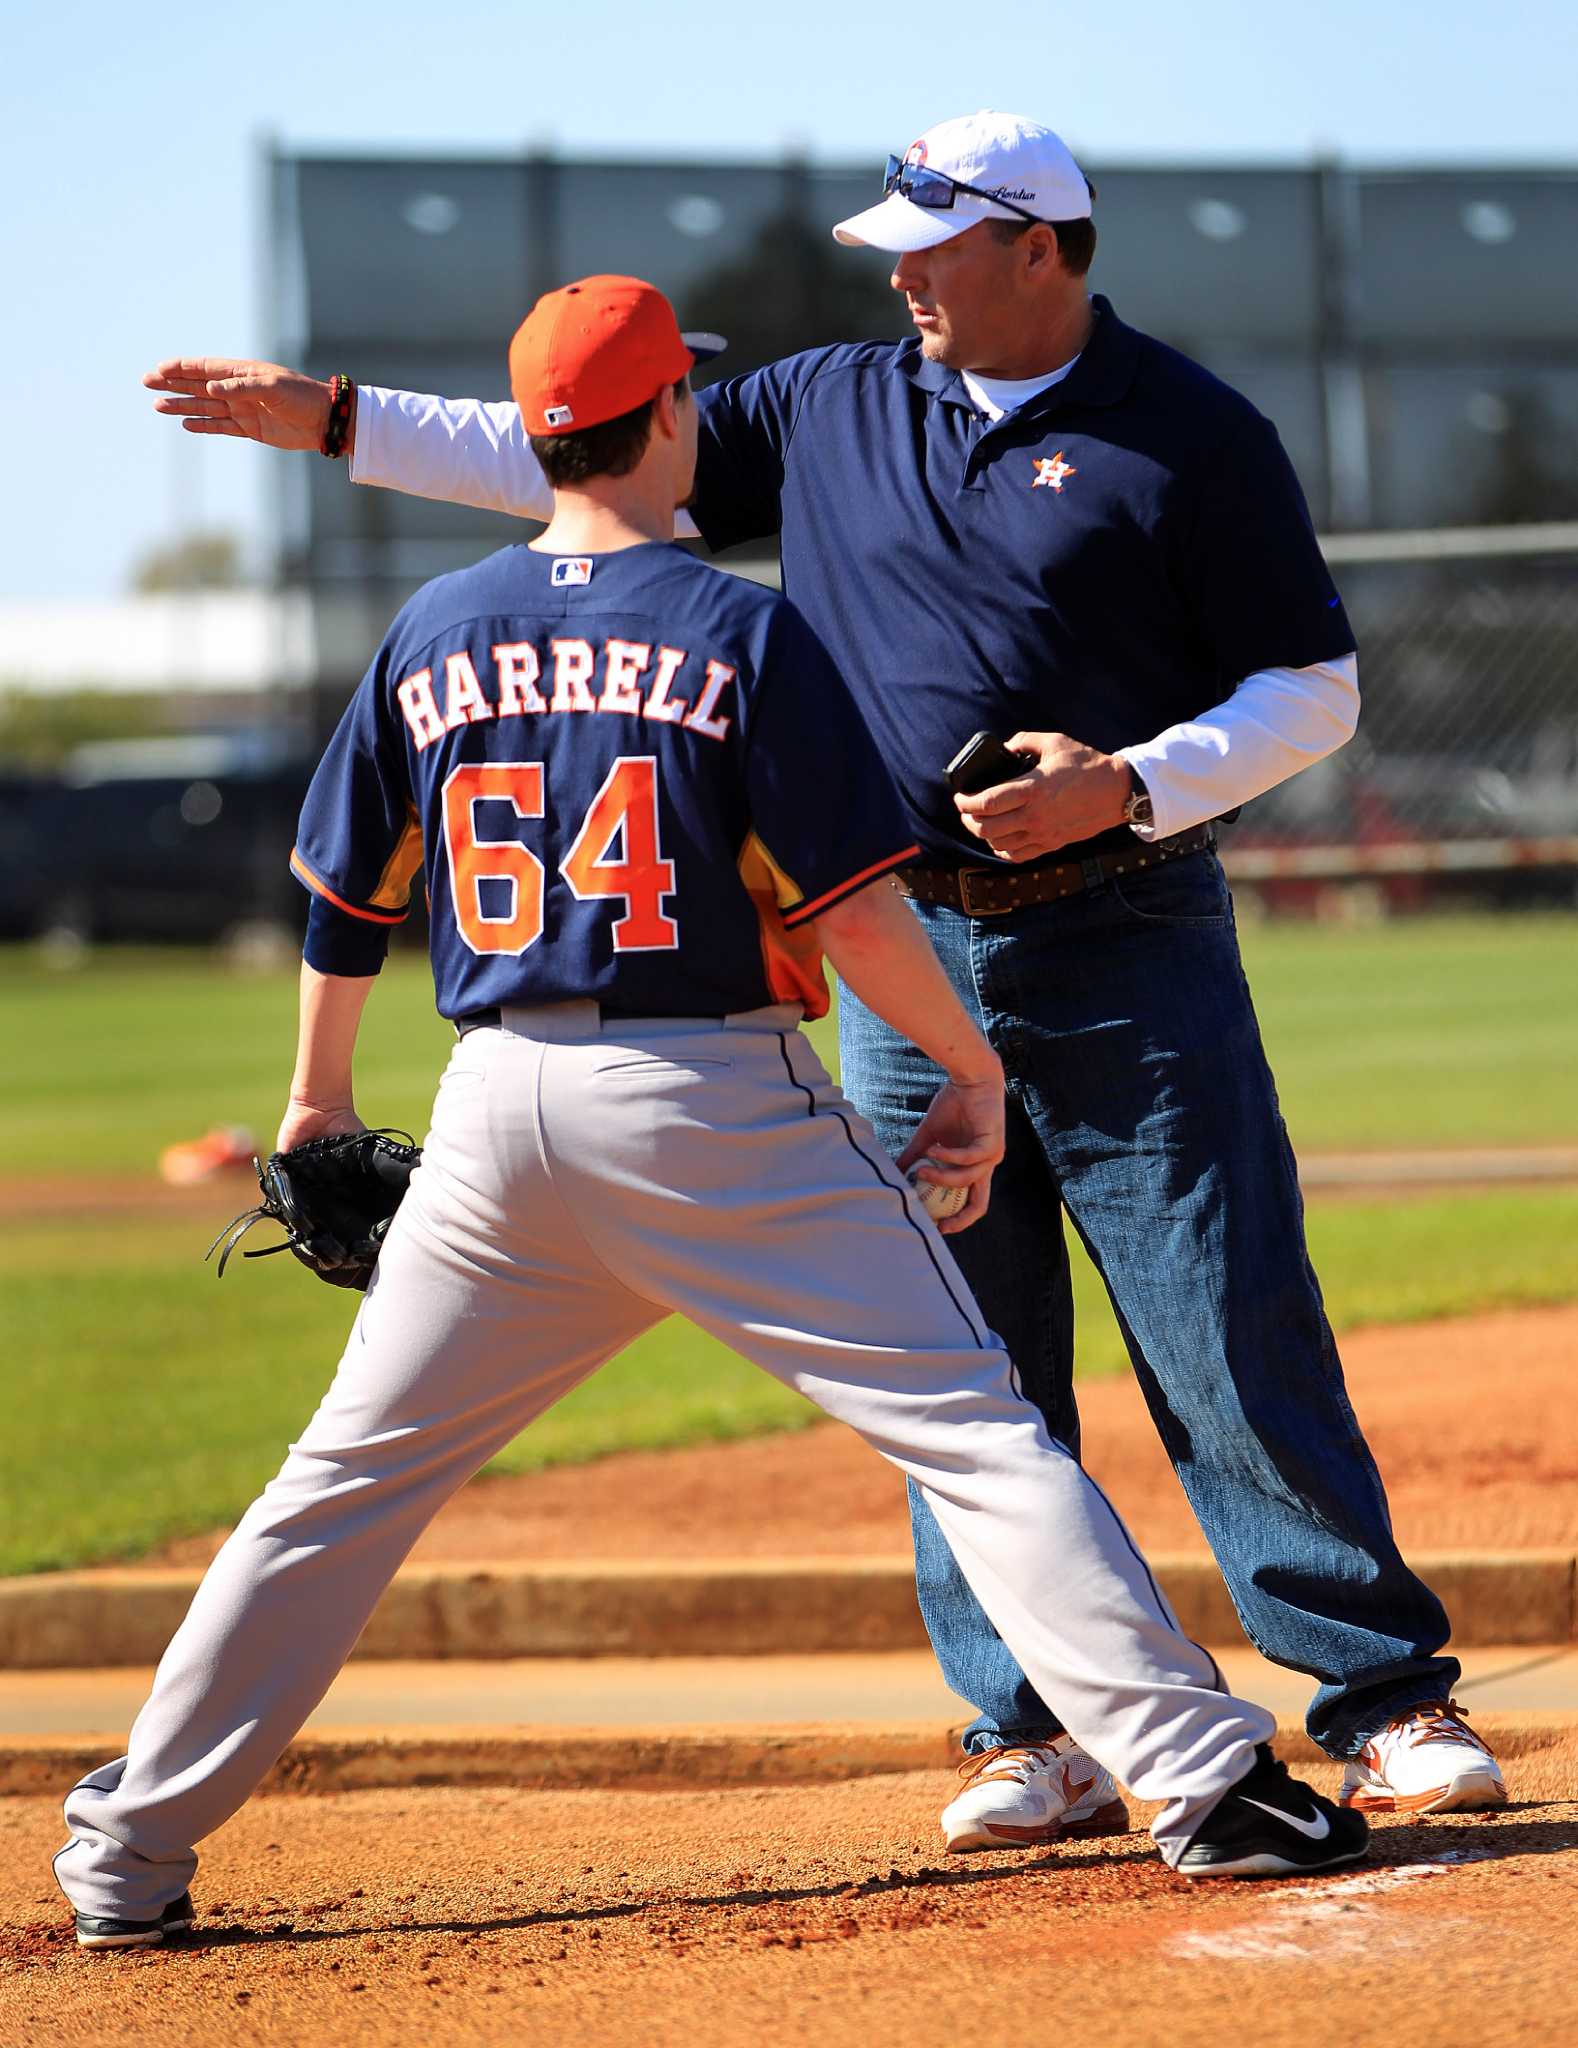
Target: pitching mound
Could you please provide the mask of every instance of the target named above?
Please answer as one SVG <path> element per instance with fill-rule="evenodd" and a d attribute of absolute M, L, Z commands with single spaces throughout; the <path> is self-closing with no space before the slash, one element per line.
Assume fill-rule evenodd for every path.
<path fill-rule="evenodd" d="M 197 1934 L 168 1949 L 116 1956 L 78 1952 L 47 1867 L 61 1830 L 53 1801 L 15 1800 L 0 1807 L 0 2039 L 32 2042 L 362 2044 L 549 2041 L 571 2048 L 737 2048 L 744 2042 L 816 2043 L 819 2048 L 1040 2040 L 1051 2024 L 1064 2048 L 1109 2048 L 1113 2040 L 1220 2048 L 1226 2012 L 1251 2012 L 1258 2048 L 1405 2041 L 1425 2014 L 1452 2014 L 1452 2035 L 1481 2044 L 1570 2040 L 1572 1972 L 1578 1957 L 1578 1737 L 1518 1763 L 1515 1804 L 1492 1818 L 1450 1817 L 1378 1828 L 1372 1862 L 1326 1879 L 1193 1887 L 1167 1873 L 1144 1836 L 946 1859 L 933 1830 L 946 1780 L 926 1772 L 826 1787 L 655 1794 L 422 1791 L 256 1802 L 204 1847 Z"/>

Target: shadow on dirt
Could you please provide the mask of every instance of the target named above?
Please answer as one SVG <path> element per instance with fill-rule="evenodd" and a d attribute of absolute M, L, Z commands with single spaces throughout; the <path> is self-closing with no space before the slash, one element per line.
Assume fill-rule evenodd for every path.
<path fill-rule="evenodd" d="M 1513 1802 L 1490 1811 L 1419 1819 L 1381 1827 L 1373 1833 L 1372 1862 L 1376 1868 L 1396 1868 L 1421 1862 L 1455 1866 L 1578 1850 L 1578 1824 L 1570 1817 L 1563 1820 L 1540 1820 L 1533 1817 L 1567 1802 Z"/>
<path fill-rule="evenodd" d="M 351 1926 L 315 1927 L 281 1919 L 270 1926 L 235 1924 L 201 1928 L 166 1944 L 170 1952 L 284 1946 L 308 1949 L 370 1937 L 467 1936 L 638 1923 L 645 1915 L 837 1904 L 851 1908 L 885 1899 L 901 1904 L 984 1896 L 1003 1885 L 1052 1885 L 1078 1876 L 1084 1903 L 1092 1880 L 1111 1874 L 1127 1898 L 1174 1899 L 1201 1888 L 1172 1875 L 1154 1855 L 1144 1835 L 1132 1835 L 1073 1854 L 1050 1849 L 1012 1851 L 958 1868 L 927 1866 L 854 1881 L 692 1893 L 656 1892 L 634 1900 L 474 1918 L 402 1918 Z M 1449 1868 L 1578 1850 L 1578 1825 L 1569 1806 L 1564 1820 L 1539 1819 L 1546 1806 L 1528 1802 L 1481 1815 L 1449 1816 L 1378 1828 L 1369 1861 L 1330 1874 L 1337 1884 L 1365 1872 L 1425 1865 Z M 1319 1873 L 1238 1885 L 1207 1886 L 1214 1895 L 1273 1896 L 1285 1886 L 1327 1882 Z"/>
<path fill-rule="evenodd" d="M 1132 1887 L 1137 1876 L 1154 1877 L 1158 1887 L 1171 1891 L 1177 1883 L 1140 1839 L 1131 1849 L 1118 1842 L 1102 1853 L 1092 1851 L 1073 1857 L 1043 1850 L 1010 1852 L 988 1868 L 947 1869 L 930 1867 L 857 1881 L 700 1893 L 656 1893 L 629 1901 L 477 1919 L 405 1920 L 372 1925 L 321 1929 L 284 1924 L 268 1929 L 234 1926 L 197 1930 L 178 1939 L 182 1947 L 223 1947 L 291 1941 L 307 1944 L 391 1933 L 403 1936 L 422 1933 L 470 1935 L 634 1921 L 653 1913 L 733 1910 L 834 1902 L 854 1905 L 883 1897 L 958 1895 L 983 1886 L 1056 1879 L 1074 1872 L 1091 1873 L 1123 1867 L 1126 1886 Z"/>

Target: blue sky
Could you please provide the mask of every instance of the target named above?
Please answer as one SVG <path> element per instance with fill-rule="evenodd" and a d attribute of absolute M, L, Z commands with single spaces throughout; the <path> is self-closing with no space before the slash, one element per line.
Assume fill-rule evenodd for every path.
<path fill-rule="evenodd" d="M 288 145 L 497 150 L 547 145 L 567 153 L 778 156 L 790 144 L 825 160 L 878 160 L 936 119 L 983 104 L 1014 106 L 1056 125 L 1079 153 L 1101 162 L 1301 160 L 1319 148 L 1366 162 L 1578 162 L 1578 13 L 1569 0 L 1517 0 L 1493 9 L 1464 0 L 1329 0 L 1317 7 L 1237 0 L 973 11 L 916 0 L 901 8 L 849 0 L 801 0 L 775 9 L 581 0 L 565 5 L 275 0 L 264 10 L 153 13 L 99 0 L 40 0 L 8 21 L 0 119 L 6 317 L 0 324 L 10 483 L 0 508 L 0 602 L 113 596 L 140 553 L 193 522 L 235 526 L 259 549 L 267 532 L 267 460 L 243 444 L 187 438 L 154 416 L 137 377 L 163 353 L 257 353 L 270 331 L 259 288 L 258 136 L 269 132 Z"/>

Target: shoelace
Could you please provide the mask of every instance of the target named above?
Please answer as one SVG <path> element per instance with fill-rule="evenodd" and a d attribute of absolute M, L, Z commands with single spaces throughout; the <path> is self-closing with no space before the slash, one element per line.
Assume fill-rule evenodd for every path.
<path fill-rule="evenodd" d="M 999 1780 L 1025 1784 L 1033 1773 L 1052 1762 L 1056 1753 L 1051 1750 L 1028 1745 L 1007 1745 L 992 1748 L 967 1756 L 958 1767 L 958 1776 L 969 1784 Z"/>
<path fill-rule="evenodd" d="M 1318 1820 L 1323 1810 L 1321 1801 L 1309 1786 L 1293 1778 L 1286 1763 L 1269 1749 L 1269 1745 L 1257 1745 L 1257 1761 L 1250 1774 L 1255 1779 L 1255 1795 L 1250 1802 L 1259 1805 L 1259 1794 L 1264 1793 L 1274 1805 L 1281 1804 L 1285 1813 L 1290 1811 L 1300 1819 L 1305 1815 Z M 1242 1795 L 1247 1778 L 1231 1788 L 1233 1794 Z"/>
<path fill-rule="evenodd" d="M 1274 1801 L 1279 1794 L 1286 1796 L 1290 1802 L 1296 1803 L 1300 1794 L 1307 1803 L 1312 1796 L 1308 1787 L 1293 1779 L 1286 1763 L 1272 1752 L 1267 1744 L 1257 1745 L 1257 1761 L 1250 1774 L 1256 1779 L 1256 1790 L 1264 1790 Z M 1242 1791 L 1244 1780 L 1230 1789 L 1236 1793 Z"/>
<path fill-rule="evenodd" d="M 1287 1763 L 1270 1751 L 1269 1746 L 1261 1745 L 1259 1749 L 1259 1770 L 1270 1773 L 1275 1789 L 1290 1788 L 1293 1782 Z M 1301 1790 L 1308 1790 L 1301 1786 Z"/>
<path fill-rule="evenodd" d="M 1385 1732 L 1408 1737 L 1412 1746 L 1420 1746 L 1436 1741 L 1459 1743 L 1466 1739 L 1476 1747 L 1489 1751 L 1482 1739 L 1467 1724 L 1466 1713 L 1451 1699 L 1444 1702 L 1427 1702 L 1390 1722 Z"/>

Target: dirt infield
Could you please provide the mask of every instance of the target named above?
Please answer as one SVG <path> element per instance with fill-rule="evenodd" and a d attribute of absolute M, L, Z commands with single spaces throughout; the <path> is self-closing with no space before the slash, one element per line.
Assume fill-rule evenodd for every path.
<path fill-rule="evenodd" d="M 1258 2048 L 1410 2040 L 1425 2013 L 1477 2048 L 1571 2040 L 1571 1976 L 1578 1959 L 1578 1737 L 1569 1737 L 1518 1766 L 1518 1803 L 1499 1815 L 1382 1826 L 1372 1863 L 1330 1880 L 1192 1887 L 1166 1873 L 1144 1836 L 964 1859 L 941 1857 L 933 1820 L 944 1782 L 929 1772 L 820 1788 L 645 1794 L 422 1791 L 256 1802 L 208 1845 L 198 1886 L 199 1932 L 168 1951 L 97 1957 L 76 1950 L 46 1862 L 60 1835 L 54 1802 L 16 1799 L 0 1807 L 0 2038 L 13 2042 L 372 2044 L 549 2040 L 569 2048 L 734 2048 L 757 2040 L 856 2048 L 1037 2040 L 1053 2028 L 1064 2048 L 1109 2048 L 1114 2041 L 1210 2048 L 1241 2033 L 1223 2017 L 1235 2005 Z"/>
<path fill-rule="evenodd" d="M 1578 1543 L 1578 1305 L 1350 1334 L 1343 1347 L 1350 1390 L 1389 1489 L 1394 1520 L 1405 1549 L 1491 1551 Z M 896 1553 L 909 1545 L 903 1490 L 887 1466 L 846 1430 L 830 1426 L 737 1444 L 610 1457 L 591 1465 L 473 1483 L 445 1509 L 412 1553 L 416 1562 Z M 1133 1380 L 1092 1383 L 1080 1392 L 1086 1463 L 1121 1508 L 1143 1546 L 1158 1553 L 1205 1549 Z M 191 1564 L 213 1555 L 223 1531 L 167 1547 L 158 1561 Z"/>

